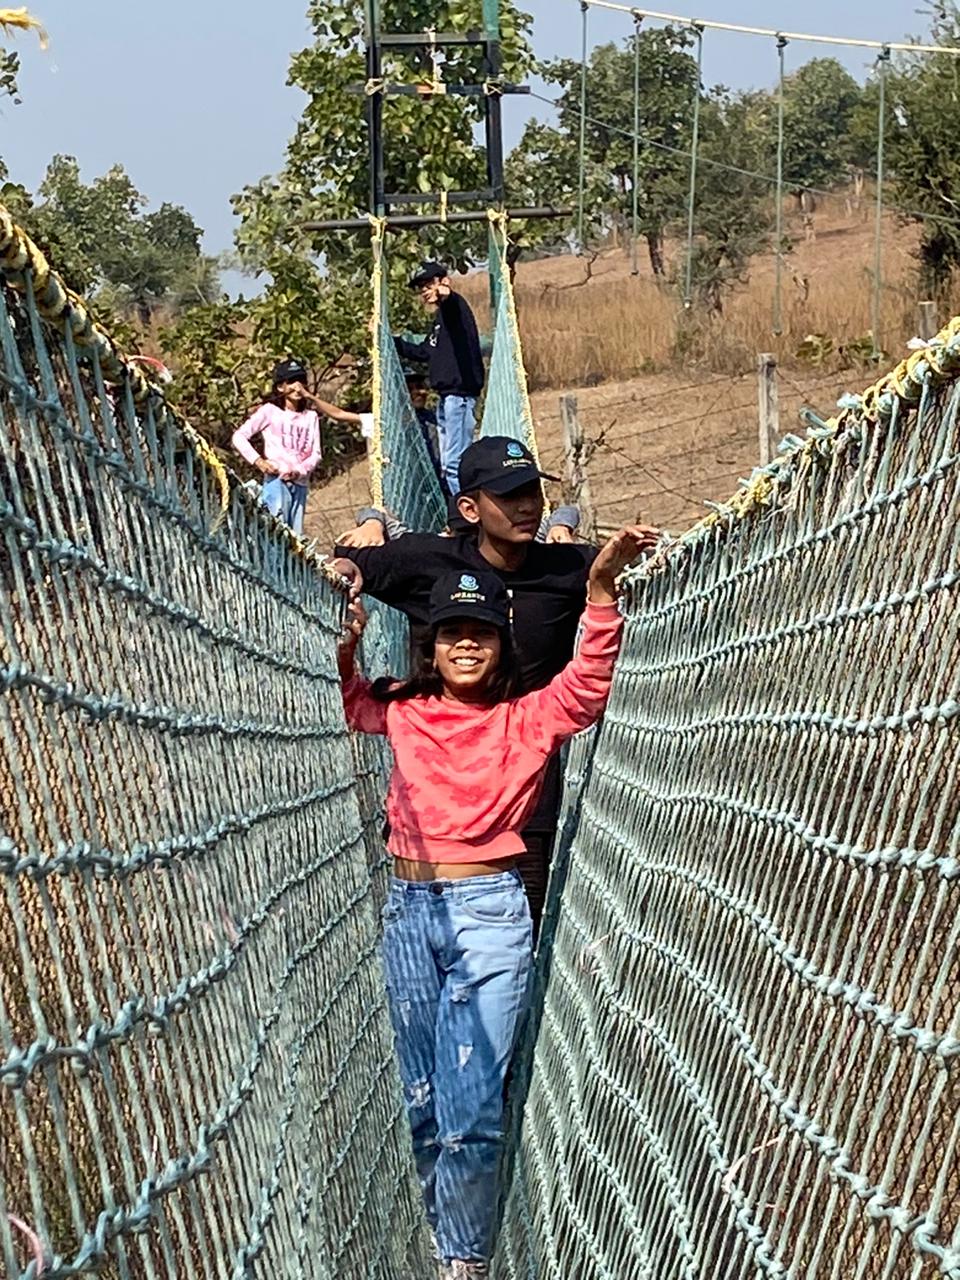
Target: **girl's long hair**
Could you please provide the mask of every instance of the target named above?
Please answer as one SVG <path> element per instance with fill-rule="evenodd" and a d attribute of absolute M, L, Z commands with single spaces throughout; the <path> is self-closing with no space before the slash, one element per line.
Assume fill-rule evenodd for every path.
<path fill-rule="evenodd" d="M 431 635 L 416 651 L 413 672 L 407 680 L 398 684 L 389 676 L 373 682 L 372 695 L 378 702 L 389 703 L 419 698 L 441 697 L 444 691 L 443 679 L 434 666 L 435 649 L 435 635 Z M 507 628 L 499 628 L 501 643 L 500 659 L 488 682 L 481 705 L 492 706 L 517 697 L 521 691 L 517 654 L 511 630 Z"/>

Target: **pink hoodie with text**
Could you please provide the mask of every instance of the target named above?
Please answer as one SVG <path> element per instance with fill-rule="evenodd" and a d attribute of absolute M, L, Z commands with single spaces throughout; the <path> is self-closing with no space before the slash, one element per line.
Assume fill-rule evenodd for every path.
<path fill-rule="evenodd" d="M 298 482 L 305 482 L 321 460 L 320 425 L 318 414 L 313 410 L 297 411 L 286 410 L 272 403 L 264 403 L 232 436 L 233 447 L 251 464 L 255 464 L 259 455 L 277 466 L 281 474 L 290 473 Z M 258 454 L 249 441 L 258 434 L 262 435 L 262 455 Z"/>

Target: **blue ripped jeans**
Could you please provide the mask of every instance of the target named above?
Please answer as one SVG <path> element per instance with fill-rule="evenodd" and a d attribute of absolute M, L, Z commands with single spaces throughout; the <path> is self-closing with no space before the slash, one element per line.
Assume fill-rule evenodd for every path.
<path fill-rule="evenodd" d="M 393 879 L 384 912 L 383 951 L 390 1007 L 418 1171 L 429 1221 L 435 1229 L 442 1259 L 486 1260 L 492 1252 L 503 1136 L 504 1082 L 527 1003 L 532 957 L 531 920 L 521 880 L 515 872 L 459 880 L 415 883 Z"/>

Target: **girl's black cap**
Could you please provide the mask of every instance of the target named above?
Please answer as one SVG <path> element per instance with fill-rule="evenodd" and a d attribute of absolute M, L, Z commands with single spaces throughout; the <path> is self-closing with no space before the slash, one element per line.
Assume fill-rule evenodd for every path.
<path fill-rule="evenodd" d="M 487 622 L 501 628 L 508 628 L 510 620 L 510 603 L 507 591 L 501 580 L 493 574 L 476 571 L 464 571 L 444 575 L 436 581 L 431 593 L 429 622 L 434 627 L 446 620 L 464 618 Z"/>
<path fill-rule="evenodd" d="M 303 362 L 296 359 L 288 359 L 277 363 L 273 375 L 273 383 L 275 387 L 285 383 L 305 382 L 308 377 L 308 371 Z"/>

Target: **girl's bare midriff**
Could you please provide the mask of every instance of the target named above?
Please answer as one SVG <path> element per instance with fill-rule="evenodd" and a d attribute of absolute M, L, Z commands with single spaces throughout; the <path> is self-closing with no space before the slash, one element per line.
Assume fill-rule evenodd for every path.
<path fill-rule="evenodd" d="M 421 862 L 394 857 L 394 875 L 399 879 L 415 882 L 429 882 L 439 880 L 457 880 L 486 875 L 497 875 L 515 869 L 517 860 L 513 857 L 493 862 L 462 863 L 450 864 Z"/>

